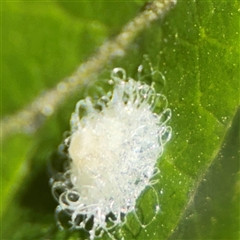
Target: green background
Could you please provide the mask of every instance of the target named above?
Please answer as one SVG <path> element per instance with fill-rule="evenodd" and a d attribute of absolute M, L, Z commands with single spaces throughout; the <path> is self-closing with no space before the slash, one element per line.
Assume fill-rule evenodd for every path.
<path fill-rule="evenodd" d="M 171 124 L 173 135 L 158 163 L 160 170 L 159 182 L 155 187 L 159 193 L 160 211 L 153 223 L 145 229 L 141 228 L 133 217 L 129 216 L 127 224 L 118 231 L 115 237 L 123 236 L 127 239 L 239 239 L 239 191 L 240 187 L 239 158 L 239 87 L 239 2 L 235 0 L 229 1 L 198 1 L 179 1 L 175 8 L 163 19 L 157 21 L 145 28 L 126 51 L 126 55 L 112 60 L 98 76 L 98 83 L 109 77 L 111 69 L 115 67 L 123 67 L 131 77 L 137 78 L 137 67 L 144 62 L 144 55 L 147 54 L 155 70 L 159 70 L 166 77 L 166 83 L 162 91 L 167 97 L 173 114 Z M 37 95 L 54 86 L 60 81 L 68 76 L 82 63 L 96 53 L 97 49 L 108 39 L 118 34 L 123 26 L 144 9 L 144 2 L 136 1 L 39 2 L 21 1 L 19 2 L 2 2 L 2 116 L 12 114 L 34 100 Z M 2 141 L 1 188 L 1 225 L 2 239 L 79 239 L 86 237 L 85 233 L 77 231 L 60 231 L 55 227 L 54 210 L 57 204 L 53 199 L 48 182 L 49 178 L 47 170 L 48 156 L 62 140 L 63 133 L 69 129 L 69 118 L 77 101 L 86 95 L 86 89 L 80 86 L 76 94 L 65 100 L 58 110 L 33 135 L 13 134 Z M 156 201 L 148 192 L 139 198 L 141 215 L 145 222 L 151 218 Z M 156 77 L 156 85 L 160 90 L 162 80 Z M 150 84 L 151 78 L 145 80 Z"/>

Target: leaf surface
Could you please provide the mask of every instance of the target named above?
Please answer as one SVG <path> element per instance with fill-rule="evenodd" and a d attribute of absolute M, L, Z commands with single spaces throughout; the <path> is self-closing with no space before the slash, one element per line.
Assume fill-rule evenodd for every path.
<path fill-rule="evenodd" d="M 239 232 L 239 226 L 232 222 L 238 222 L 238 216 L 234 213 L 239 210 L 238 205 L 239 193 L 236 189 L 239 184 L 238 169 L 240 163 L 230 157 L 240 158 L 235 154 L 239 144 L 229 151 L 228 157 L 229 165 L 237 169 L 231 172 L 221 168 L 223 178 L 227 179 L 233 173 L 227 197 L 220 194 L 220 202 L 208 193 L 214 191 L 221 193 L 220 180 L 210 184 L 208 191 L 201 190 L 205 180 L 210 181 L 208 176 L 218 176 L 214 167 L 223 165 L 219 157 L 224 142 L 236 141 L 239 129 L 233 132 L 229 130 L 239 105 L 239 24 L 238 1 L 199 1 L 179 1 L 175 8 L 162 20 L 158 21 L 146 28 L 130 47 L 124 57 L 113 60 L 99 76 L 100 80 L 109 77 L 111 68 L 123 67 L 131 77 L 137 78 L 137 66 L 143 63 L 147 66 L 144 56 L 146 53 L 154 69 L 162 73 L 166 79 L 165 88 L 161 88 L 163 80 L 160 75 L 155 79 L 156 85 L 167 97 L 172 113 L 171 125 L 173 130 L 173 135 L 158 163 L 160 169 L 159 182 L 154 187 L 159 194 L 160 210 L 155 219 L 146 229 L 141 228 L 133 216 L 129 216 L 127 224 L 119 230 L 116 236 L 123 236 L 127 239 L 220 239 L 220 233 L 232 240 Z M 2 3 L 3 17 L 3 114 L 13 113 L 32 101 L 39 93 L 55 85 L 68 75 L 111 35 L 116 34 L 124 24 L 135 16 L 142 6 L 139 2 L 101 2 L 92 7 L 92 2 L 77 3 L 57 2 L 52 3 L 30 2 L 6 3 Z M 48 154 L 56 148 L 62 139 L 62 134 L 69 129 L 68 122 L 77 100 L 84 96 L 85 89 L 81 88 L 77 94 L 66 100 L 60 108 L 33 136 L 15 135 L 5 140 L 2 145 L 3 155 L 2 174 L 3 239 L 69 239 L 86 238 L 87 234 L 80 232 L 58 231 L 53 218 L 53 214 L 56 204 L 51 196 L 46 169 Z M 157 200 L 152 193 L 147 191 L 139 200 L 139 211 L 142 221 L 149 221 L 153 217 Z M 205 201 L 199 208 L 207 211 L 210 223 L 202 226 L 203 214 L 190 205 L 196 197 L 212 199 L 216 206 L 213 213 L 211 206 L 205 207 Z M 221 223 L 223 218 L 227 218 L 224 227 L 231 229 L 223 234 Z M 232 198 L 232 208 L 228 211 L 221 211 L 230 202 Z M 145 78 L 146 82 L 151 82 L 152 78 Z M 11 231 L 15 225 L 15 232 Z M 187 216 L 191 219 L 184 220 Z"/>

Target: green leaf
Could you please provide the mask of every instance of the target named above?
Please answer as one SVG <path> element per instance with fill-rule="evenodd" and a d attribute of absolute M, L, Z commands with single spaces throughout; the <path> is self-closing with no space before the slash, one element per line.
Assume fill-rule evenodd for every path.
<path fill-rule="evenodd" d="M 239 217 L 240 207 L 239 203 L 240 199 L 239 188 L 240 179 L 239 172 L 239 145 L 240 133 L 239 129 L 240 113 L 240 108 L 239 108 L 233 120 L 232 125 L 227 134 L 224 140 L 220 150 L 217 156 L 212 163 L 203 177 L 186 210 L 183 215 L 179 225 L 173 235 L 168 239 L 234 239 L 238 239 L 239 235 Z"/>
<path fill-rule="evenodd" d="M 12 113 L 25 105 L 31 101 L 44 90 L 55 85 L 61 80 L 66 77 L 93 51 L 93 47 L 100 45 L 105 39 L 109 33 L 107 27 L 100 21 L 81 21 L 68 14 L 56 3 L 25 2 L 9 3 L 4 2 L 3 5 L 3 37 L 3 80 L 3 113 Z"/>
<path fill-rule="evenodd" d="M 114 59 L 99 76 L 99 80 L 109 77 L 112 67 L 124 67 L 130 77 L 137 77 L 137 66 L 144 62 L 144 55 L 147 54 L 155 70 L 159 70 L 167 80 L 162 92 L 166 95 L 173 114 L 171 122 L 173 136 L 158 164 L 160 169 L 159 182 L 154 187 L 159 194 L 160 210 L 155 219 L 146 229 L 141 228 L 134 217 L 130 215 L 127 223 L 116 235 L 131 239 L 218 239 L 223 238 L 234 239 L 239 233 L 238 217 L 239 181 L 239 165 L 237 151 L 240 145 L 232 146 L 239 138 L 239 130 L 232 121 L 239 104 L 239 23 L 238 1 L 207 1 L 199 0 L 195 1 L 179 1 L 175 8 L 163 19 L 147 27 L 128 49 L 124 57 Z M 58 1 L 50 3 L 34 2 L 2 3 L 3 37 L 3 65 L 2 69 L 3 81 L 3 114 L 9 114 L 21 109 L 43 91 L 55 85 L 68 75 L 111 35 L 116 35 L 123 25 L 133 19 L 143 5 L 137 2 L 89 2 L 71 3 Z M 2 147 L 2 219 L 3 239 L 75 239 L 87 237 L 87 233 L 64 231 L 59 231 L 55 225 L 53 212 L 56 204 L 51 196 L 46 166 L 49 153 L 55 150 L 62 139 L 62 134 L 69 129 L 68 122 L 76 101 L 84 95 L 86 89 L 82 88 L 79 92 L 66 101 L 54 115 L 32 136 L 14 135 L 4 140 Z M 154 215 L 157 200 L 151 189 L 140 196 L 138 213 L 143 221 L 149 221 Z M 155 79 L 157 88 L 161 89 L 162 78 Z M 199 206 L 192 204 L 193 199 Z M 219 181 L 213 181 L 214 178 L 219 178 Z M 224 185 L 220 180 L 229 183 Z M 197 199 L 207 199 L 202 202 Z M 227 158 L 222 159 L 221 154 Z M 153 81 L 149 78 L 147 82 Z"/>

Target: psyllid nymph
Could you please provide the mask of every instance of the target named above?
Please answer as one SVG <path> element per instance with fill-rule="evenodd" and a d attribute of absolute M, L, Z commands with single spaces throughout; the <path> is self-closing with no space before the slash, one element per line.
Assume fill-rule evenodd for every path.
<path fill-rule="evenodd" d="M 98 99 L 93 99 L 89 97 L 78 102 L 71 118 L 71 133 L 61 146 L 67 148 L 68 161 L 64 171 L 51 179 L 53 193 L 59 204 L 55 213 L 66 212 L 70 217 L 71 228 L 88 229 L 91 240 L 105 232 L 111 236 L 109 230 L 124 223 L 126 214 L 135 211 L 136 201 L 146 187 L 153 184 L 152 177 L 158 172 L 157 161 L 163 151 L 165 143 L 171 138 L 171 128 L 167 124 L 171 117 L 171 111 L 167 106 L 167 100 L 165 96 L 155 91 L 154 84 L 149 85 L 126 76 L 125 70 L 121 68 L 113 68 L 111 78 L 113 90 Z M 161 112 L 157 112 L 159 104 L 165 105 Z M 88 223 L 92 222 L 89 230 Z"/>

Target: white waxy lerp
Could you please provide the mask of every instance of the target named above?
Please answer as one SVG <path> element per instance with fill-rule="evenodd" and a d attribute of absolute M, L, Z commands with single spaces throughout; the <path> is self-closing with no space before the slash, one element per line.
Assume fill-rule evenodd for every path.
<path fill-rule="evenodd" d="M 115 226 L 124 222 L 125 218 L 120 217 L 132 211 L 135 211 L 136 201 L 146 187 L 152 184 L 151 179 L 156 173 L 157 167 L 156 166 L 157 160 L 162 153 L 164 145 L 171 138 L 171 128 L 166 125 L 171 116 L 171 110 L 165 107 L 160 114 L 154 113 L 157 104 L 167 104 L 167 100 L 162 94 L 156 93 L 153 84 L 150 86 L 146 84 L 127 77 L 124 69 L 120 68 L 115 68 L 112 72 L 111 79 L 114 89 L 110 92 L 96 101 L 89 97 L 77 103 L 75 111 L 72 115 L 71 122 L 71 135 L 66 141 L 69 145 L 68 151 L 69 161 L 69 166 L 61 179 L 55 180 L 52 186 L 53 193 L 61 186 L 62 190 L 61 194 L 57 196 L 59 203 L 57 212 L 64 211 L 71 215 L 71 225 L 75 228 L 79 228 L 86 229 L 86 224 L 93 218 L 93 225 L 89 231 L 91 239 L 105 231 L 111 235 L 108 231 Z M 115 216 L 109 219 L 112 224 L 108 224 L 106 217 L 111 213 Z M 82 216 L 80 222 L 78 216 Z"/>

